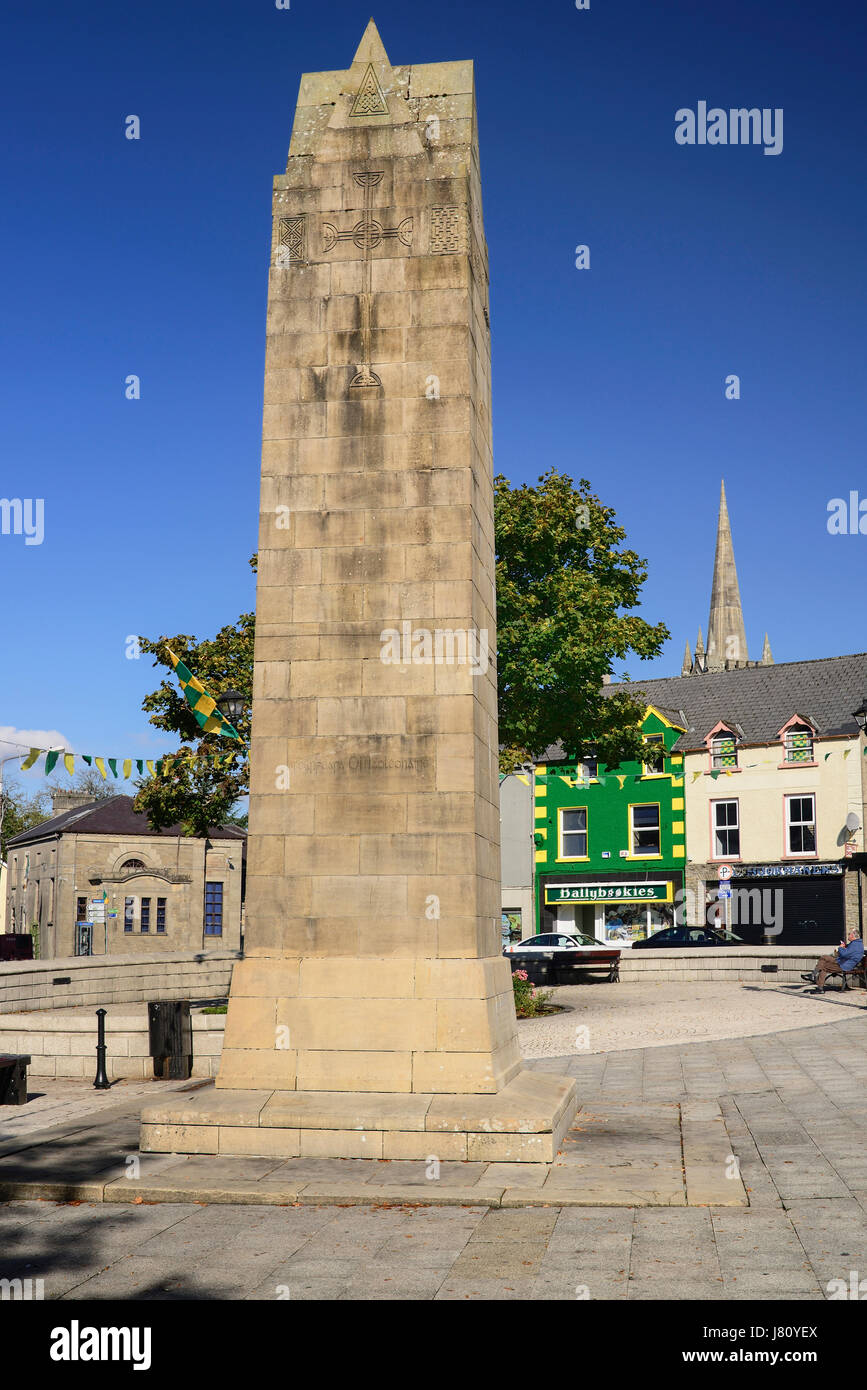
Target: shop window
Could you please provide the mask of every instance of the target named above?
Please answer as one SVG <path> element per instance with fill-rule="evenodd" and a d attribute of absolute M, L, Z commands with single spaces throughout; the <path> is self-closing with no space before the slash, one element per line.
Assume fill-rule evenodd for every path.
<path fill-rule="evenodd" d="M 713 840 L 713 858 L 740 858 L 739 805 L 737 799 L 712 802 L 714 835 Z"/>
<path fill-rule="evenodd" d="M 816 831 L 815 798 L 810 796 L 786 796 L 787 847 L 789 855 L 811 855 L 816 853 Z"/>
<path fill-rule="evenodd" d="M 630 833 L 631 855 L 635 857 L 661 856 L 660 813 L 659 803 L 630 806 Z"/>
<path fill-rule="evenodd" d="M 587 808 L 561 808 L 560 813 L 560 859 L 586 858 L 588 854 Z"/>

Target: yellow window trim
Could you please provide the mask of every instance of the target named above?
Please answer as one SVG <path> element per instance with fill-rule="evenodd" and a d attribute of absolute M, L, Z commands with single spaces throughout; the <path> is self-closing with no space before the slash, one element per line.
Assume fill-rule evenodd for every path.
<path fill-rule="evenodd" d="M 627 841 L 629 848 L 629 854 L 625 857 L 631 860 L 659 858 L 664 857 L 661 851 L 657 854 L 650 854 L 644 855 L 632 853 L 634 828 L 632 814 L 633 810 L 637 807 L 655 806 L 658 812 L 658 826 L 661 846 L 662 842 L 662 826 L 661 803 L 657 802 L 641 802 L 639 803 L 628 803 L 627 810 Z"/>

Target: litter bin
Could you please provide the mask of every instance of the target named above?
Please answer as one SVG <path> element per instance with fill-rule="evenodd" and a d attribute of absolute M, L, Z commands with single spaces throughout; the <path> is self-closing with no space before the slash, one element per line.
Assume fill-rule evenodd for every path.
<path fill-rule="evenodd" d="M 192 1071 L 192 1032 L 189 1000 L 176 1001 L 157 1001 L 148 1003 L 149 1051 L 154 1063 L 154 1077 L 160 1079 L 190 1079 Z"/>

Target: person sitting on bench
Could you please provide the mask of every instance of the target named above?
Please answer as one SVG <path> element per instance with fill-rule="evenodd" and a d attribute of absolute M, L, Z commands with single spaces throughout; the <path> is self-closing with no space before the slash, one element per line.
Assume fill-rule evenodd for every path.
<path fill-rule="evenodd" d="M 819 993 L 823 990 L 827 978 L 832 975 L 842 975 L 855 969 L 862 961 L 865 954 L 864 945 L 857 931 L 849 932 L 848 945 L 843 941 L 832 956 L 826 956 L 819 959 L 813 971 L 801 977 L 816 984 Z"/>

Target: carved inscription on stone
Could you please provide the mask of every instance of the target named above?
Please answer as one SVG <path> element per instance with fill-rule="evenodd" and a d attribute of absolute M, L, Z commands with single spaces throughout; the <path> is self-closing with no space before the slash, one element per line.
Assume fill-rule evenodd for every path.
<path fill-rule="evenodd" d="M 381 115 L 388 115 L 388 108 L 384 94 L 380 85 L 372 64 L 369 64 L 350 113 L 350 117 L 365 117 Z"/>
<path fill-rule="evenodd" d="M 306 216 L 302 215 L 293 217 L 279 217 L 278 222 L 278 241 L 276 255 L 276 267 L 287 267 L 293 264 L 306 263 L 307 251 Z"/>
<path fill-rule="evenodd" d="M 466 209 L 461 206 L 441 206 L 431 208 L 430 237 L 430 254 L 452 254 L 466 251 Z"/>

